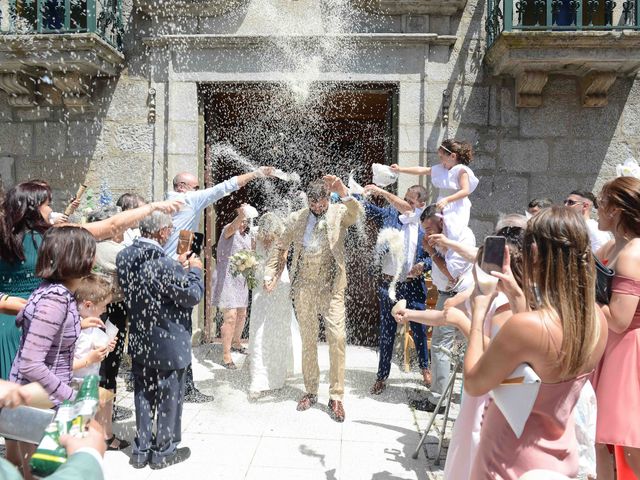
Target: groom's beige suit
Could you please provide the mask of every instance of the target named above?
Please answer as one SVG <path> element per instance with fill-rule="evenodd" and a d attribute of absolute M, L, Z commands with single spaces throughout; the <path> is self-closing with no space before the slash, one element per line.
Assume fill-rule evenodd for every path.
<path fill-rule="evenodd" d="M 317 220 L 312 231 L 307 231 L 308 224 L 315 219 L 309 217 L 313 215 L 307 207 L 290 215 L 284 232 L 269 259 L 265 271 L 265 278 L 276 278 L 281 268 L 280 262 L 287 256 L 283 255 L 293 244 L 293 253 L 291 271 L 291 292 L 295 311 L 300 327 L 302 342 L 302 367 L 306 393 L 317 395 L 319 382 L 319 369 L 317 355 L 317 341 L 319 329 L 318 314 L 324 317 L 330 358 L 330 399 L 341 401 L 344 393 L 345 355 L 345 345 L 346 341 L 344 296 L 346 285 L 345 238 L 348 227 L 354 224 L 364 211 L 359 201 L 348 199 L 341 204 L 330 204 L 323 218 Z M 305 231 L 308 235 L 305 242 Z"/>

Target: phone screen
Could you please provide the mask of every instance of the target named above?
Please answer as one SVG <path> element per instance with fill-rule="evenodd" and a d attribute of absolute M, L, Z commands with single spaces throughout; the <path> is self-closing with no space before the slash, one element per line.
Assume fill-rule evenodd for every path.
<path fill-rule="evenodd" d="M 193 235 L 191 243 L 190 251 L 195 255 L 200 255 L 202 251 L 202 249 L 204 242 L 204 234 L 197 232 L 193 232 Z"/>
<path fill-rule="evenodd" d="M 489 273 L 492 271 L 497 271 L 501 273 L 504 262 L 504 253 L 506 242 L 506 238 L 501 236 L 487 236 L 484 243 L 483 256 L 481 267 L 485 272 Z"/>

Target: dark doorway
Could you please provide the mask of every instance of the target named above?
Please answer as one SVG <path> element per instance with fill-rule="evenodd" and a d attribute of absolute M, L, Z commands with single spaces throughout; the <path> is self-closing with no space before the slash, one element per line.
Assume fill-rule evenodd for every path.
<path fill-rule="evenodd" d="M 255 165 L 272 165 L 288 172 L 297 172 L 301 178 L 300 184 L 272 181 L 267 189 L 262 182 L 248 187 L 219 201 L 207 218 L 207 237 L 211 239 L 211 252 L 224 225 L 233 220 L 235 208 L 245 202 L 254 205 L 261 214 L 270 210 L 278 210 L 284 213 L 300 208 L 298 192 L 310 181 L 327 174 L 339 175 L 345 182 L 351 171 L 362 186 L 371 182 L 371 165 L 375 163 L 394 164 L 397 150 L 397 86 L 392 84 L 314 84 L 307 101 L 301 106 L 288 92 L 288 87 L 280 84 L 254 83 L 200 84 L 200 97 L 204 111 L 207 176 L 209 183 L 215 183 L 248 171 L 247 161 Z M 348 343 L 376 346 L 378 337 L 378 302 L 372 262 L 376 233 L 373 226 L 364 224 L 352 228 L 347 239 L 348 263 L 348 286 L 346 294 Z M 220 145 L 224 145 L 223 152 L 233 151 L 233 155 L 221 154 Z M 206 316 L 212 311 L 208 304 Z"/>

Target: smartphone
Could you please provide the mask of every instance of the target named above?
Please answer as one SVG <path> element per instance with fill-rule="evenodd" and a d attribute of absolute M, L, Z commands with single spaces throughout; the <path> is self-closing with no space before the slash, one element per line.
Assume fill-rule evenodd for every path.
<path fill-rule="evenodd" d="M 504 254 L 506 242 L 506 238 L 502 236 L 489 236 L 485 238 L 482 261 L 481 265 L 481 269 L 487 273 L 494 271 L 501 272 L 504 262 Z"/>
<path fill-rule="evenodd" d="M 177 254 L 180 255 L 190 251 L 195 255 L 200 255 L 204 242 L 204 234 L 187 230 L 182 230 L 179 232 L 179 236 L 177 248 Z"/>

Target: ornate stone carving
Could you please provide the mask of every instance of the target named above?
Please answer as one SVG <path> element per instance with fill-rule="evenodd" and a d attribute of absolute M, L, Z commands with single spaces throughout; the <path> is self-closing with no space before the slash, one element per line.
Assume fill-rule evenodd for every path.
<path fill-rule="evenodd" d="M 581 96 L 583 107 L 602 107 L 607 105 L 607 92 L 616 79 L 615 73 L 609 72 L 596 72 L 583 77 L 579 81 L 579 89 Z"/>
<path fill-rule="evenodd" d="M 55 87 L 62 92 L 64 106 L 73 112 L 80 112 L 84 111 L 91 106 L 91 84 L 90 77 L 77 73 L 67 73 L 55 72 L 53 75 L 53 82 Z"/>
<path fill-rule="evenodd" d="M 542 105 L 542 91 L 548 80 L 548 76 L 546 72 L 526 71 L 516 77 L 516 107 L 538 107 Z"/>
<path fill-rule="evenodd" d="M 0 88 L 8 94 L 8 103 L 14 107 L 31 107 L 36 105 L 35 93 L 35 80 L 24 73 L 18 72 L 13 73 L 0 73 Z"/>

